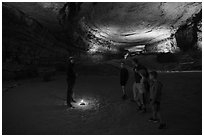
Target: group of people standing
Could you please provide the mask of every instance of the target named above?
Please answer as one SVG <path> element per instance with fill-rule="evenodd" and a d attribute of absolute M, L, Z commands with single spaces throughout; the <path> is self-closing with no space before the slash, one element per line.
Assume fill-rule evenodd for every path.
<path fill-rule="evenodd" d="M 131 101 L 136 103 L 137 105 L 137 110 L 144 113 L 146 112 L 147 105 L 150 104 L 152 111 L 152 117 L 148 120 L 155 123 L 160 123 L 159 128 L 160 129 L 162 129 L 166 127 L 166 125 L 167 124 L 163 123 L 162 118 L 160 112 L 160 106 L 162 91 L 162 83 L 157 79 L 158 75 L 158 74 L 156 71 L 148 72 L 147 68 L 139 63 L 137 59 L 133 59 L 133 63 L 134 67 L 133 66 L 134 78 L 133 87 L 132 92 L 133 90 L 133 96 L 131 100 Z M 121 62 L 120 79 L 120 84 L 122 88 L 122 92 L 123 94 L 122 99 L 125 100 L 128 98 L 127 95 L 125 88 L 128 80 L 129 79 L 129 75 L 128 70 L 125 66 L 124 62 Z"/>
<path fill-rule="evenodd" d="M 146 111 L 147 104 L 151 104 L 150 105 L 152 109 L 152 117 L 148 120 L 155 123 L 160 122 L 159 129 L 165 128 L 167 126 L 166 125 L 162 120 L 160 112 L 160 107 L 162 88 L 162 84 L 157 78 L 158 75 L 156 71 L 148 72 L 147 68 L 140 64 L 137 59 L 132 60 L 134 64 L 133 70 L 134 74 L 133 93 L 133 97 L 131 101 L 136 102 L 138 111 L 145 113 Z M 67 82 L 68 86 L 67 91 L 67 99 L 66 103 L 68 108 L 74 108 L 72 104 L 71 105 L 72 102 L 76 103 L 76 102 L 73 98 L 73 89 L 75 84 L 76 78 L 76 74 L 74 70 L 74 67 L 75 61 L 73 57 L 70 57 L 68 62 L 67 75 Z M 128 98 L 126 91 L 126 85 L 129 78 L 129 74 L 128 70 L 125 66 L 124 62 L 121 63 L 120 78 L 120 84 L 122 88 L 122 92 L 123 94 L 122 99 L 125 100 Z"/>

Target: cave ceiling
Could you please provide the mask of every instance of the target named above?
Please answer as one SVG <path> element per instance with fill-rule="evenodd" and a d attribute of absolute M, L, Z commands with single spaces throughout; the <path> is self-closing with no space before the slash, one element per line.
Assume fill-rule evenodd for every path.
<path fill-rule="evenodd" d="M 118 2 L 116 3 L 96 3 L 86 2 L 80 4 L 80 8 L 77 14 L 78 20 L 80 27 L 90 33 L 96 38 L 107 41 L 120 48 L 124 48 L 148 44 L 158 42 L 168 38 L 177 31 L 178 28 L 184 24 L 191 18 L 196 14 L 200 12 L 202 8 L 202 4 L 198 2 L 145 2 L 123 3 Z M 33 2 L 25 3 L 21 2 L 19 3 L 7 3 L 12 6 L 19 9 L 28 15 L 39 21 L 42 24 L 52 31 L 56 33 L 62 31 L 64 27 L 60 24 L 59 20 L 60 16 L 59 15 L 60 11 L 66 3 L 62 2 L 52 2 L 54 3 L 46 2 Z M 89 40 L 88 43 L 91 44 L 95 43 Z"/>

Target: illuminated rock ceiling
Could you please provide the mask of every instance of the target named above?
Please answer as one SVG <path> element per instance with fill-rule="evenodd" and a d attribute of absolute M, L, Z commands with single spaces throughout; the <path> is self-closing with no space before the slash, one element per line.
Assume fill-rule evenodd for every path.
<path fill-rule="evenodd" d="M 174 33 L 174 29 L 177 29 L 180 25 L 185 23 L 188 18 L 195 14 L 199 12 L 201 8 L 201 3 L 107 3 L 101 4 L 97 4 L 91 8 L 87 8 L 89 9 L 88 13 L 90 21 L 95 26 L 100 30 L 100 35 L 104 36 L 109 39 L 119 42 L 136 42 L 145 44 L 146 42 L 157 41 L 157 40 L 169 37 L 171 33 Z"/>
<path fill-rule="evenodd" d="M 81 29 L 84 33 L 78 34 L 89 47 L 89 52 L 104 51 L 108 50 L 116 53 L 118 49 L 132 49 L 136 46 L 146 45 L 147 51 L 148 49 L 147 45 L 150 47 L 156 43 L 157 51 L 170 52 L 177 48 L 175 37 L 174 35 L 179 28 L 181 26 L 187 23 L 189 19 L 190 19 L 200 12 L 202 8 L 202 4 L 195 2 L 178 2 L 174 3 L 168 2 L 155 2 L 151 3 L 147 2 L 137 2 L 133 3 L 80 3 L 79 8 L 76 15 Z M 60 9 L 65 8 L 65 3 L 11 3 L 9 4 L 21 10 L 30 16 L 34 18 L 40 22 L 51 30 L 55 32 L 63 31 L 63 27 L 60 23 Z M 167 47 L 163 51 L 166 44 L 174 49 Z M 67 7 L 67 13 L 68 13 L 70 7 Z"/>

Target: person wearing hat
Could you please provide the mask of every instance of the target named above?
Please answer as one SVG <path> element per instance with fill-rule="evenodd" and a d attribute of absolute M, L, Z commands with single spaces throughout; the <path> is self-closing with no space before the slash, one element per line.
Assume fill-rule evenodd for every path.
<path fill-rule="evenodd" d="M 73 57 L 69 57 L 68 63 L 67 74 L 67 82 L 68 86 L 67 91 L 67 106 L 73 108 L 72 104 L 70 103 L 73 102 L 75 103 L 76 102 L 73 98 L 73 92 L 74 94 L 73 89 L 75 84 L 76 78 L 76 74 L 74 70 L 74 67 L 75 61 Z"/>

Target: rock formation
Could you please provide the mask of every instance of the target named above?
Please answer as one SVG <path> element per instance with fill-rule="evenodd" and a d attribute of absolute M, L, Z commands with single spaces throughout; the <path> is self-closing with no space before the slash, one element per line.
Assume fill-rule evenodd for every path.
<path fill-rule="evenodd" d="M 129 52 L 140 54 L 147 54 L 170 53 L 188 55 L 192 58 L 201 60 L 202 40 L 202 3 L 198 2 L 156 2 L 150 3 L 146 2 L 124 3 L 119 2 L 115 3 L 104 3 L 96 2 L 90 3 L 48 2 L 12 2 L 6 3 L 2 3 L 3 28 L 3 69 L 7 72 L 15 71 L 33 68 L 32 66 L 54 66 L 58 63 L 64 63 L 67 56 L 74 55 L 81 59 L 93 59 L 100 62 L 103 59 L 123 58 L 123 55 Z"/>

